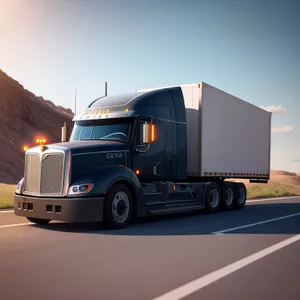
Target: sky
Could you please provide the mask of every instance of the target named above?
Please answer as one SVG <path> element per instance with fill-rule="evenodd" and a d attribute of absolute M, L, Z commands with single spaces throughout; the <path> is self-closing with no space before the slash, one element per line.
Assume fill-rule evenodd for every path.
<path fill-rule="evenodd" d="M 149 0 L 0 0 L 0 69 L 21 83 L 26 89 L 57 104 L 74 109 L 74 95 L 77 88 L 77 114 L 94 99 L 104 94 L 104 82 L 108 81 L 108 94 L 114 94 L 134 91 L 138 89 L 191 83 L 203 81 L 249 102 L 273 112 L 272 121 L 272 138 L 271 165 L 272 169 L 282 169 L 294 172 L 300 172 L 300 53 L 300 1 L 296 0 Z"/>

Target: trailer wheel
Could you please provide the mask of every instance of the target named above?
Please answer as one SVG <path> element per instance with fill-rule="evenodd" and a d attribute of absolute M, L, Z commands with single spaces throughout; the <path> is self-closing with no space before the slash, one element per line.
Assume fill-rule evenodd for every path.
<path fill-rule="evenodd" d="M 245 185 L 242 183 L 236 183 L 236 189 L 235 187 L 236 195 L 235 206 L 237 209 L 241 209 L 245 206 L 247 195 L 247 191 Z"/>
<path fill-rule="evenodd" d="M 221 205 L 221 198 L 220 187 L 215 183 L 209 183 L 206 190 L 205 199 L 206 211 L 209 213 L 213 213 L 218 211 Z"/>
<path fill-rule="evenodd" d="M 126 227 L 131 220 L 132 214 L 132 196 L 130 191 L 125 184 L 115 184 L 108 192 L 105 200 L 104 209 L 104 221 L 107 227 L 114 229 L 120 229 Z"/>
<path fill-rule="evenodd" d="M 46 224 L 48 224 L 51 220 L 46 219 L 42 219 L 30 217 L 27 217 L 28 220 L 33 223 L 41 225 Z"/>
<path fill-rule="evenodd" d="M 224 182 L 222 186 L 222 208 L 225 210 L 229 210 L 233 209 L 235 205 L 236 197 L 235 187 L 233 183 L 229 182 Z"/>

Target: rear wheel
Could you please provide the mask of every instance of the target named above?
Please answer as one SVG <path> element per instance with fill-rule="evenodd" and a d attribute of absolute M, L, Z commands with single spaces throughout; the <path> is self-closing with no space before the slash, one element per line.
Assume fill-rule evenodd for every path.
<path fill-rule="evenodd" d="M 208 213 L 213 213 L 218 211 L 220 207 L 221 203 L 221 195 L 219 186 L 215 183 L 210 183 L 207 188 L 205 196 L 205 200 L 206 210 Z"/>
<path fill-rule="evenodd" d="M 222 208 L 225 210 L 230 210 L 234 208 L 235 204 L 236 195 L 235 190 L 234 184 L 230 182 L 224 182 L 222 186 Z"/>
<path fill-rule="evenodd" d="M 245 206 L 247 195 L 247 191 L 245 185 L 242 183 L 236 183 L 235 186 L 236 199 L 235 200 L 235 206 L 237 209 L 241 209 Z"/>
<path fill-rule="evenodd" d="M 132 203 L 132 196 L 130 191 L 126 185 L 122 184 L 115 184 L 108 192 L 105 201 L 104 219 L 105 223 L 109 228 L 116 229 L 120 229 L 126 227 L 131 221 L 133 208 Z"/>
<path fill-rule="evenodd" d="M 27 217 L 28 220 L 33 223 L 41 225 L 46 224 L 48 224 L 51 220 L 46 219 L 42 219 L 30 217 Z"/>

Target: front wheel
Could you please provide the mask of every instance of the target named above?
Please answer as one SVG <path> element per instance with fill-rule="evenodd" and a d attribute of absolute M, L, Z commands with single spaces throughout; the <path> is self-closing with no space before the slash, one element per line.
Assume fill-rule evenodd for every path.
<path fill-rule="evenodd" d="M 28 220 L 33 223 L 41 225 L 48 224 L 51 220 L 46 219 L 42 219 L 30 217 L 27 217 Z"/>
<path fill-rule="evenodd" d="M 105 200 L 104 211 L 104 220 L 106 224 L 109 228 L 116 229 L 120 229 L 126 227 L 131 220 L 132 216 L 132 196 L 130 191 L 126 185 L 122 184 L 115 184 L 108 192 Z"/>

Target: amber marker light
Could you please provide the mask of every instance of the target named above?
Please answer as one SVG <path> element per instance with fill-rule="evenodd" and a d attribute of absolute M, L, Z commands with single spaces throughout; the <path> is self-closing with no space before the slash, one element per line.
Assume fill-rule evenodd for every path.
<path fill-rule="evenodd" d="M 155 140 L 155 125 L 152 124 L 151 127 L 151 142 L 154 142 Z"/>
<path fill-rule="evenodd" d="M 45 149 L 45 143 L 47 142 L 46 138 L 37 138 L 36 141 L 36 143 L 40 145 L 40 150 L 43 152 Z"/>
<path fill-rule="evenodd" d="M 37 138 L 36 141 L 36 143 L 41 145 L 46 143 L 48 141 L 44 138 Z"/>
<path fill-rule="evenodd" d="M 157 128 L 155 124 L 150 124 L 150 133 L 149 131 L 150 137 L 150 142 L 152 143 L 156 141 L 157 139 Z"/>
<path fill-rule="evenodd" d="M 28 150 L 28 146 L 25 145 L 23 148 L 24 151 L 27 151 Z"/>
<path fill-rule="evenodd" d="M 140 175 L 140 170 L 138 168 L 135 172 L 136 175 Z"/>

